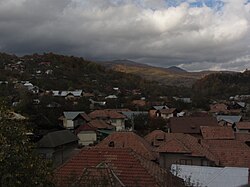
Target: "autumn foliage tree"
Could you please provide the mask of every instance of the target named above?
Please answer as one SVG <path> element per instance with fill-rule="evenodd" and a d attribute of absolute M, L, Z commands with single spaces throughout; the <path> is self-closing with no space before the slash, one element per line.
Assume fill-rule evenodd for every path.
<path fill-rule="evenodd" d="M 8 187 L 17 186 L 49 186 L 53 185 L 49 182 L 50 178 L 50 174 L 49 163 L 41 159 L 35 152 L 35 146 L 31 143 L 27 134 L 28 130 L 26 126 L 26 122 L 15 119 L 12 118 L 9 113 L 5 108 L 1 107 L 0 110 L 0 186 L 4 186 Z"/>

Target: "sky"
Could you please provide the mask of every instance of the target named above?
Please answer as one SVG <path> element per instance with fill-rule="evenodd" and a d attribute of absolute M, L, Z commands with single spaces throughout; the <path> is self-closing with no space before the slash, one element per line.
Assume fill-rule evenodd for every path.
<path fill-rule="evenodd" d="M 90 60 L 101 60 L 128 59 L 147 64 L 162 67 L 177 66 L 190 71 L 211 70 L 225 70 L 242 71 L 250 67 L 250 0 L 0 0 L 0 51 L 19 55 L 36 53 L 51 52 L 62 54 L 80 56 Z"/>

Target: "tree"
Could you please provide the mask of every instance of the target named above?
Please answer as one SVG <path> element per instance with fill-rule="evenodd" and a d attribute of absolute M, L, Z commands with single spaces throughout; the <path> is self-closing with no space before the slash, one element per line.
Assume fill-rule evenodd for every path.
<path fill-rule="evenodd" d="M 28 131 L 26 122 L 11 118 L 10 114 L 5 107 L 0 106 L 0 169 L 0 182 L 1 186 L 6 186 L 10 187 L 15 186 L 15 187 L 22 186 L 52 186 L 52 183 L 48 182 L 50 181 L 49 177 L 51 173 L 49 165 L 51 165 L 46 161 L 41 159 L 35 152 L 35 146 L 31 143 L 27 134 Z"/>

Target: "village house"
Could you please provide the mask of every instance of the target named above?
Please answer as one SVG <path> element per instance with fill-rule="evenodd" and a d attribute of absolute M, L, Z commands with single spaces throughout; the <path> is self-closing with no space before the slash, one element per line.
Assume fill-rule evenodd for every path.
<path fill-rule="evenodd" d="M 159 154 L 159 162 L 160 166 L 168 170 L 171 166 L 173 164 L 191 165 L 206 166 L 214 166 L 219 164 L 219 160 L 206 148 L 204 147 L 200 144 L 198 139 L 188 134 L 178 133 L 165 133 L 165 135 L 162 134 L 160 131 L 158 136 L 155 132 L 153 137 L 151 134 L 146 137 L 147 141 L 153 145 L 156 145 L 154 152 Z M 161 139 L 159 142 L 159 137 L 161 137 Z"/>
<path fill-rule="evenodd" d="M 75 134 L 78 136 L 79 140 L 79 145 L 88 146 L 88 145 L 92 145 L 100 141 L 106 137 L 113 132 L 114 132 L 115 128 L 115 127 L 109 124 L 102 120 L 92 120 L 86 124 L 82 125 L 81 125 L 75 130 Z"/>
<path fill-rule="evenodd" d="M 75 148 L 77 147 L 78 143 L 78 138 L 73 133 L 68 130 L 60 130 L 62 131 L 58 131 L 50 132 L 44 136 L 37 143 L 38 148 L 37 149 L 38 154 L 43 158 L 52 160 L 54 166 L 57 166 L 61 164 L 68 159 L 69 159 Z"/>
<path fill-rule="evenodd" d="M 172 108 L 168 109 L 164 109 L 158 110 L 155 112 L 155 116 L 158 117 L 162 117 L 164 119 L 170 119 L 172 117 L 177 117 L 177 113 L 178 113 L 176 108 Z"/>
<path fill-rule="evenodd" d="M 103 110 L 96 110 L 90 113 L 89 116 L 92 119 L 99 119 L 103 120 L 112 125 L 115 126 L 116 130 L 116 131 L 120 131 L 125 130 L 125 122 L 126 116 L 114 110 L 109 109 L 105 109 Z"/>
<path fill-rule="evenodd" d="M 78 143 L 81 146 L 87 146 L 95 144 L 97 141 L 97 137 L 96 128 L 90 126 L 90 125 L 87 124 L 79 126 L 75 131 L 75 135 L 76 134 L 79 140 Z"/>
<path fill-rule="evenodd" d="M 236 167 L 215 167 L 199 166 L 185 165 L 173 164 L 171 167 L 171 172 L 175 175 L 181 178 L 185 181 L 186 186 L 190 186 L 211 187 L 238 187 L 242 186 L 242 187 L 248 184 L 248 168 Z"/>
<path fill-rule="evenodd" d="M 237 139 L 236 136 L 238 134 L 243 134 L 241 133 L 234 133 L 232 128 L 230 127 L 201 127 L 201 128 L 203 139 L 200 140 L 202 146 L 206 148 L 215 155 L 219 160 L 219 166 L 228 167 L 243 167 L 250 168 L 250 149 L 248 145 L 244 142 Z"/>
<path fill-rule="evenodd" d="M 245 167 L 250 168 L 250 156 L 249 158 L 250 153 L 250 149 L 247 144 L 244 143 L 240 141 L 234 139 L 232 140 L 211 139 L 207 139 L 205 140 L 201 140 L 201 145 L 204 147 L 208 148 L 210 152 L 212 152 L 219 160 L 219 166 L 238 167 Z"/>
<path fill-rule="evenodd" d="M 169 131 L 173 133 L 181 133 L 190 134 L 197 137 L 200 137 L 201 135 L 200 127 L 203 126 L 218 126 L 218 124 L 216 118 L 208 116 L 200 117 L 192 117 L 188 116 L 186 117 L 176 117 L 170 118 L 169 127 Z"/>
<path fill-rule="evenodd" d="M 68 100 L 72 100 L 79 99 L 84 94 L 83 90 L 76 90 L 72 91 L 52 91 L 52 96 L 57 97 L 63 97 Z"/>
<path fill-rule="evenodd" d="M 132 150 L 128 148 L 113 148 L 115 147 L 98 148 L 94 147 L 89 149 L 83 149 L 76 155 L 73 158 L 57 169 L 56 169 L 54 173 L 56 186 L 65 187 L 74 184 L 80 186 L 104 186 L 113 187 L 111 186 L 122 187 L 128 186 L 133 187 L 174 187 L 184 187 L 183 181 L 176 177 L 175 177 L 169 172 L 160 168 L 158 165 L 142 157 Z"/>
<path fill-rule="evenodd" d="M 165 134 L 167 133 L 161 130 L 155 130 L 151 132 L 144 137 L 145 140 L 150 143 L 151 146 L 155 147 L 159 147 L 165 140 Z"/>
<path fill-rule="evenodd" d="M 97 145 L 96 146 L 96 147 L 103 148 L 107 147 L 122 148 L 129 148 L 131 149 L 145 158 L 152 161 L 157 159 L 157 155 L 153 153 L 153 147 L 144 139 L 138 135 L 133 132 L 115 132 L 113 133 L 107 137 Z"/>
<path fill-rule="evenodd" d="M 70 111 L 66 112 L 63 112 L 63 116 L 62 116 L 58 119 L 61 120 L 63 124 L 61 125 L 65 128 L 71 130 L 73 130 L 80 126 L 85 124 L 91 120 L 87 114 L 83 111 Z"/>
<path fill-rule="evenodd" d="M 152 118 L 156 117 L 156 112 L 163 109 L 169 109 L 169 107 L 165 105 L 158 105 L 156 106 L 152 106 L 150 110 L 149 111 L 149 116 Z"/>

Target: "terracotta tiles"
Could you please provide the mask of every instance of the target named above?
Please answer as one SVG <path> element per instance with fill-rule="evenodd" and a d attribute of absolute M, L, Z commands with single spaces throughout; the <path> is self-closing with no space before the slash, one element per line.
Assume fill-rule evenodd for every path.
<path fill-rule="evenodd" d="M 232 127 L 225 127 L 217 126 L 219 127 L 207 126 L 202 126 L 200 127 L 203 139 L 212 139 L 210 140 L 215 139 L 235 139 L 234 133 Z"/>
<path fill-rule="evenodd" d="M 141 137 L 136 134 L 133 132 L 114 132 L 97 145 L 97 147 L 108 147 L 112 145 L 110 144 L 114 144 L 112 146 L 120 148 L 130 148 L 132 149 L 139 154 L 146 158 L 150 160 L 154 160 L 156 159 L 156 155 L 152 152 L 153 148 L 150 144 Z"/>
<path fill-rule="evenodd" d="M 159 110 L 161 114 L 171 114 L 175 112 L 176 110 L 176 108 L 172 108 L 168 109 L 163 109 Z"/>
<path fill-rule="evenodd" d="M 210 105 L 210 112 L 215 113 L 222 113 L 227 114 L 229 112 L 228 107 L 226 104 L 220 103 L 215 103 L 217 104 Z"/>
<path fill-rule="evenodd" d="M 220 161 L 220 165 L 224 166 L 237 167 L 246 167 L 250 168 L 250 149 L 247 145 L 240 141 L 234 140 L 202 140 L 202 145 L 207 146 L 210 151 L 218 157 Z"/>
<path fill-rule="evenodd" d="M 93 120 L 89 122 L 88 125 L 94 128 L 99 129 L 112 129 L 115 127 L 111 125 L 106 123 L 105 121 L 101 120 Z"/>
<path fill-rule="evenodd" d="M 86 171 L 88 171 L 88 176 L 93 178 L 97 180 L 102 176 L 107 178 L 108 186 L 135 186 L 150 187 L 163 186 L 170 187 L 174 186 L 179 187 L 183 186 L 181 181 L 169 173 L 162 169 L 154 163 L 143 158 L 130 149 L 120 148 L 112 148 L 100 148 L 84 149 L 77 155 L 63 165 L 59 168 L 55 170 L 56 182 L 57 186 L 66 186 L 82 179 L 82 183 L 86 182 L 84 180 L 86 176 Z M 100 174 L 101 170 L 103 173 Z"/>
<path fill-rule="evenodd" d="M 159 146 L 165 139 L 165 135 L 166 133 L 164 131 L 160 130 L 155 130 L 153 131 L 144 137 L 145 140 L 150 143 L 150 145 L 158 147 L 156 146 Z"/>
<path fill-rule="evenodd" d="M 161 153 L 161 152 L 170 153 L 186 153 L 190 154 L 191 152 L 185 145 L 176 139 L 171 139 L 173 140 L 168 141 L 160 146 L 159 148 L 155 149 L 155 151 Z"/>
<path fill-rule="evenodd" d="M 170 118 L 170 124 L 171 132 L 174 133 L 183 133 L 196 134 L 200 134 L 200 126 L 218 126 L 218 124 L 216 118 L 212 117 L 172 117 L 174 118 Z"/>
<path fill-rule="evenodd" d="M 235 133 L 236 140 L 238 140 L 242 142 L 250 142 L 250 133 Z"/>
<path fill-rule="evenodd" d="M 245 122 L 240 122 L 236 123 L 237 130 L 238 129 L 243 130 L 250 130 L 250 121 L 243 121 Z"/>
<path fill-rule="evenodd" d="M 169 153 L 183 153 L 191 155 L 189 156 L 194 156 L 205 157 L 210 160 L 215 162 L 218 165 L 219 161 L 216 156 L 209 151 L 206 147 L 204 147 L 200 144 L 198 139 L 188 134 L 180 133 L 165 133 L 165 138 L 163 139 L 165 140 L 160 143 L 159 147 L 155 148 L 154 151 L 159 152 L 163 152 L 165 151 Z M 154 131 L 145 137 L 149 141 L 153 141 L 156 134 L 160 133 L 162 133 L 158 131 L 154 132 Z"/>
<path fill-rule="evenodd" d="M 96 128 L 89 126 L 91 125 L 85 124 L 80 126 L 75 130 L 75 134 L 77 134 L 82 131 L 95 131 L 96 129 Z"/>
<path fill-rule="evenodd" d="M 90 118 L 95 119 L 99 118 L 102 119 L 124 119 L 127 117 L 114 110 L 104 109 L 106 110 L 96 110 L 92 112 L 89 114 Z"/>

